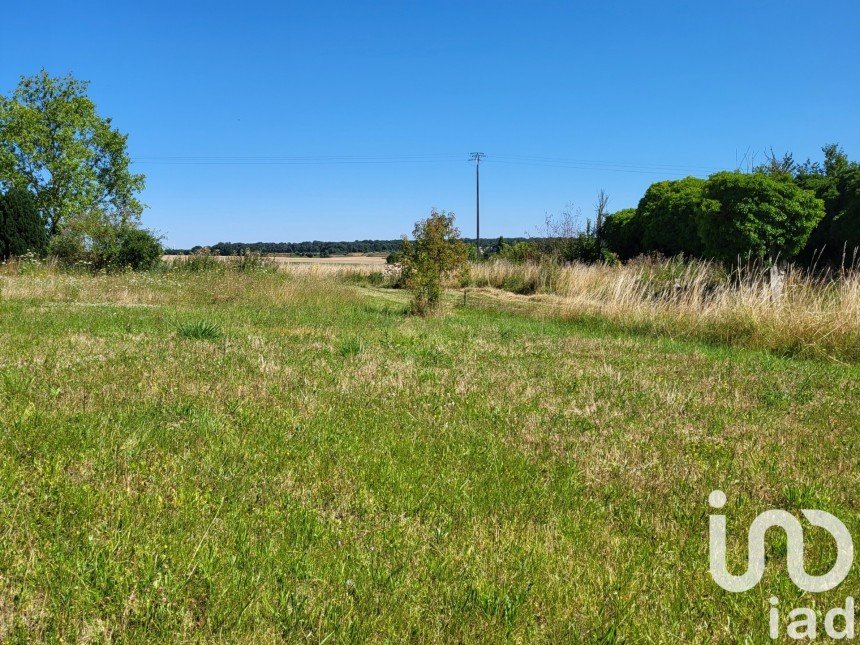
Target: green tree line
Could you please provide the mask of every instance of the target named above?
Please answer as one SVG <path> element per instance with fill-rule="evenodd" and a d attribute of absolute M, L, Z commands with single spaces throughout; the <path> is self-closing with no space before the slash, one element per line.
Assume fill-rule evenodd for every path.
<path fill-rule="evenodd" d="M 266 254 L 288 254 L 311 257 L 319 257 L 354 254 L 389 254 L 402 252 L 403 246 L 403 239 L 390 240 L 323 241 L 281 242 L 256 242 L 252 243 L 232 242 L 220 242 L 209 247 L 195 246 L 187 249 L 175 248 L 166 248 L 165 253 L 181 255 L 197 253 L 206 248 L 214 255 L 231 256 L 243 255 L 248 252 Z M 496 254 L 503 245 L 527 241 L 526 237 L 500 238 L 481 241 L 484 254 Z M 465 244 L 474 246 L 476 239 L 462 238 Z"/>
<path fill-rule="evenodd" d="M 798 165 L 789 154 L 779 159 L 774 156 L 751 172 L 730 171 L 718 172 L 705 179 L 692 177 L 654 183 L 647 190 L 636 208 L 625 209 L 608 215 L 599 234 L 607 248 L 623 261 L 641 254 L 685 255 L 734 263 L 739 260 L 784 259 L 809 264 L 831 264 L 852 263 L 860 243 L 860 164 L 850 161 L 837 144 L 824 146 L 824 163 L 809 161 Z"/>

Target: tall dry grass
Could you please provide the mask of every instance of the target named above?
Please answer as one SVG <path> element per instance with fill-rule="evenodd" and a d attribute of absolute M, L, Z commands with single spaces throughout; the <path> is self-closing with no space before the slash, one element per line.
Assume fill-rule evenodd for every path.
<path fill-rule="evenodd" d="M 471 271 L 474 286 L 506 290 L 542 302 L 567 317 L 600 317 L 626 328 L 772 350 L 780 353 L 833 358 L 842 361 L 860 361 L 860 271 L 856 268 L 828 274 L 816 273 L 789 266 L 775 279 L 763 266 L 747 266 L 730 273 L 718 265 L 705 262 L 681 262 L 677 260 L 644 260 L 620 266 L 571 264 L 564 267 L 550 263 L 520 264 L 498 261 L 474 265 Z"/>

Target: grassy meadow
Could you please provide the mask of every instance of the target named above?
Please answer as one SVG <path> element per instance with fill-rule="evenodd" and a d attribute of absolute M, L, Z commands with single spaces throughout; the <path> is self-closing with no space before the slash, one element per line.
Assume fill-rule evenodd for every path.
<path fill-rule="evenodd" d="M 843 349 L 786 353 L 763 342 L 722 342 L 719 334 L 672 334 L 679 325 L 641 327 L 600 308 L 563 311 L 485 289 L 449 295 L 444 316 L 407 317 L 404 292 L 358 284 L 334 273 L 215 270 L 193 272 L 177 267 L 174 271 L 115 275 L 72 275 L 44 268 L 5 272 L 0 283 L 0 641 L 457 642 L 698 642 L 767 641 L 768 597 L 778 595 L 782 607 L 811 606 L 823 611 L 860 590 L 858 568 L 833 592 L 804 596 L 785 575 L 784 541 L 772 535 L 766 578 L 752 591 L 734 595 L 720 589 L 708 575 L 708 492 L 726 490 L 732 568 L 743 569 L 747 526 L 755 515 L 768 508 L 821 508 L 838 516 L 859 537 L 860 371 L 850 334 L 840 336 Z M 827 571 L 835 550 L 825 534 L 807 528 L 807 571 Z"/>

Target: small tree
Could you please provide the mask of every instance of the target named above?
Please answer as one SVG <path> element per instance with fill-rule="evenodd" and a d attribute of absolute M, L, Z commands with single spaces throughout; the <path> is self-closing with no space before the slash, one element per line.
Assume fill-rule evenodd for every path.
<path fill-rule="evenodd" d="M 0 195 L 0 255 L 3 259 L 13 256 L 19 256 L 31 252 L 41 256 L 45 251 L 47 244 L 47 236 L 44 222 L 39 214 L 34 197 L 30 192 L 22 188 L 12 188 L 6 194 Z"/>
<path fill-rule="evenodd" d="M 445 280 L 465 271 L 467 267 L 467 248 L 460 238 L 459 230 L 454 226 L 454 213 L 438 212 L 434 209 L 428 218 L 416 223 L 413 233 L 414 241 L 410 242 L 404 235 L 402 257 L 403 275 L 406 286 L 413 294 L 412 309 L 415 314 L 424 315 L 436 308 L 441 297 Z"/>
<path fill-rule="evenodd" d="M 608 212 L 609 195 L 602 188 L 598 193 L 597 200 L 595 204 L 596 223 L 595 226 L 595 236 L 598 242 L 598 246 L 602 249 L 604 245 L 602 237 L 603 233 L 603 228 Z"/>

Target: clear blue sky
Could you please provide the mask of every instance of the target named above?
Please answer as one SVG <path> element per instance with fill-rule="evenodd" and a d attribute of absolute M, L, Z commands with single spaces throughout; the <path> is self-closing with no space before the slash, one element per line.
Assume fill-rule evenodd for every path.
<path fill-rule="evenodd" d="M 254 2 L 76 2 L 5 2 L 0 50 L 0 92 L 10 92 L 20 75 L 46 70 L 87 79 L 100 111 L 128 134 L 137 169 L 147 174 L 145 225 L 163 233 L 171 246 L 229 241 L 396 238 L 433 207 L 455 211 L 464 234 L 474 235 L 474 169 L 465 159 L 476 149 L 488 154 L 482 169 L 482 233 L 488 237 L 533 232 L 545 215 L 573 202 L 589 215 L 598 189 L 608 191 L 613 209 L 634 206 L 651 181 L 735 167 L 745 154 L 792 150 L 797 158 L 818 157 L 821 144 L 838 141 L 854 159 L 860 155 L 860 3 L 778 1 L 638 3 L 608 2 Z"/>

